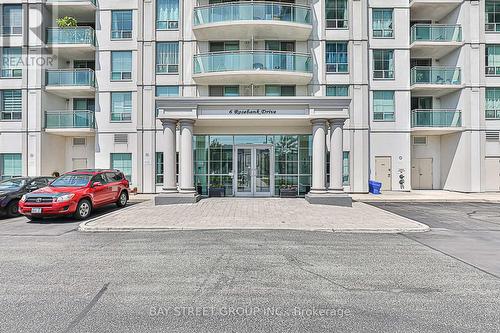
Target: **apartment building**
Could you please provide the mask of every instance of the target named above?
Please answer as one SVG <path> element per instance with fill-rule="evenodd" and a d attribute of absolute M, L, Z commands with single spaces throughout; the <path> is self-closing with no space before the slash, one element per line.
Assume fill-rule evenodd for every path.
<path fill-rule="evenodd" d="M 303 0 L 234 2 L 217 0 L 1 0 L 0 146 L 0 176 L 43 175 L 79 168 L 120 168 L 141 193 L 209 194 L 209 188 L 222 188 L 227 196 L 278 196 L 283 188 L 295 189 L 299 195 L 313 194 L 367 192 L 369 179 L 381 181 L 384 190 L 439 189 L 468 192 L 500 191 L 500 1 L 450 0 Z M 58 27 L 58 18 L 75 17 L 77 27 Z"/>

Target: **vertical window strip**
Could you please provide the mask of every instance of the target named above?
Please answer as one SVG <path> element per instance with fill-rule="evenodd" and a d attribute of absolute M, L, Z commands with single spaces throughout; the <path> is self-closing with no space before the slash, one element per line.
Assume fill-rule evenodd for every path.
<path fill-rule="evenodd" d="M 179 42 L 163 42 L 156 44 L 156 73 L 178 73 L 179 53 Z"/>
<path fill-rule="evenodd" d="M 164 153 L 162 152 L 156 152 L 155 157 L 155 166 L 156 164 L 155 171 L 155 182 L 158 186 L 159 185 L 163 184 L 164 180 Z"/>

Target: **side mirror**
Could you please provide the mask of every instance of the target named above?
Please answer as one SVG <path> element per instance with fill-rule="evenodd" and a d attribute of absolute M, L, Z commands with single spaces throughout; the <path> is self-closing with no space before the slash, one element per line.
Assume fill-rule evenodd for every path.
<path fill-rule="evenodd" d="M 30 184 L 27 186 L 27 190 L 29 191 L 33 191 L 38 189 L 39 187 L 35 184 Z"/>
<path fill-rule="evenodd" d="M 102 186 L 102 183 L 100 182 L 94 182 L 92 185 L 92 187 L 95 187 Z"/>

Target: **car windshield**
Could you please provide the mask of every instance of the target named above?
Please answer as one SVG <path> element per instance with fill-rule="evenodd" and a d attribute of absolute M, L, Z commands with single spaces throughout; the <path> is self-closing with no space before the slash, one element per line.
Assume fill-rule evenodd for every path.
<path fill-rule="evenodd" d="M 89 182 L 92 176 L 93 175 L 87 174 L 67 174 L 61 176 L 53 181 L 50 185 L 52 187 L 79 187 L 86 186 Z"/>
<path fill-rule="evenodd" d="M 25 185 L 27 183 L 27 179 L 25 178 L 10 178 L 12 179 L 5 180 L 0 182 L 0 190 L 15 190 L 19 189 Z"/>

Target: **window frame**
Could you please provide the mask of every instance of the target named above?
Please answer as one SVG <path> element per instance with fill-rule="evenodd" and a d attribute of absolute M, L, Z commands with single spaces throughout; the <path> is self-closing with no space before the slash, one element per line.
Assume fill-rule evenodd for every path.
<path fill-rule="evenodd" d="M 3 36 L 22 36 L 23 34 L 23 26 L 24 22 L 23 15 L 23 8 L 22 4 L 9 3 L 5 3 L 0 5 L 1 9 L 1 29 L 0 34 Z M 20 17 L 21 21 L 19 25 L 9 26 L 8 27 L 4 25 L 5 20 L 6 16 L 5 10 L 10 7 L 12 8 L 15 7 L 20 10 L 21 14 Z M 6 33 L 6 28 L 9 28 L 9 32 Z"/>
<path fill-rule="evenodd" d="M 111 51 L 110 61 L 111 63 L 110 81 L 113 82 L 128 82 L 132 81 L 133 63 L 133 52 L 130 50 L 117 50 L 115 51 Z M 123 71 L 115 70 L 114 67 L 114 61 L 113 57 L 118 54 L 125 54 L 130 55 L 130 71 Z M 121 78 L 114 78 L 114 74 L 118 74 Z M 123 60 L 121 60 L 121 66 L 123 66 Z"/>
<path fill-rule="evenodd" d="M 0 90 L 0 122 L 18 122 L 22 121 L 22 105 L 23 101 L 22 98 L 23 98 L 21 89 L 4 89 Z M 15 93 L 19 94 L 19 105 L 20 107 L 18 111 L 5 111 L 5 104 L 4 106 L 5 97 L 4 97 L 6 92 L 11 93 Z M 10 114 L 10 118 L 5 118 L 5 114 Z M 14 115 L 18 115 L 18 118 L 15 118 Z"/>
<path fill-rule="evenodd" d="M 349 18 L 350 14 L 349 7 L 350 2 L 347 0 L 325 0 L 325 28 L 328 30 L 349 30 L 349 22 L 350 22 Z M 337 13 L 335 16 L 339 15 L 341 8 L 345 8 L 344 12 L 345 16 L 344 18 L 334 17 L 336 18 L 328 18 L 328 11 L 330 10 Z M 344 22 L 340 28 L 339 26 L 339 22 Z M 343 3 L 345 7 L 340 6 L 339 3 Z M 330 26 L 329 22 L 334 22 L 334 24 Z M 331 7 L 328 6 L 330 1 L 332 5 Z"/>
<path fill-rule="evenodd" d="M 490 22 L 489 19 L 489 15 L 492 15 L 492 17 L 500 17 L 500 2 L 496 1 L 486 0 L 485 3 L 485 23 L 484 30 L 485 28 L 485 33 L 500 33 L 500 21 L 498 22 L 494 22 L 496 21 Z M 488 12 L 488 6 L 491 5 L 495 8 L 493 12 Z M 489 28 L 493 27 L 493 29 L 489 29 Z"/>
<path fill-rule="evenodd" d="M 350 86 L 347 84 L 334 84 L 330 85 L 327 85 L 326 87 L 326 91 L 325 95 L 331 97 L 349 97 L 350 91 Z M 335 91 L 338 91 L 340 89 L 346 89 L 346 93 L 347 92 L 345 95 L 336 93 L 337 94 L 330 94 L 328 93 L 329 89 L 335 89 Z"/>
<path fill-rule="evenodd" d="M 128 152 L 124 153 L 110 153 L 110 169 L 115 170 L 119 170 L 124 175 L 127 180 L 131 183 L 132 176 L 133 172 L 133 158 L 132 153 L 126 153 Z M 120 159 L 120 161 L 130 161 L 130 174 L 126 173 L 123 168 L 118 168 L 114 166 L 114 163 L 115 159 L 113 159 L 119 156 L 122 157 L 126 156 L 130 158 L 128 159 Z"/>
<path fill-rule="evenodd" d="M 4 180 L 16 177 L 21 177 L 22 175 L 22 168 L 23 164 L 22 157 L 22 153 L 0 153 L 0 180 Z M 19 163 L 19 165 L 15 165 L 14 168 L 16 172 L 16 174 L 10 175 L 6 175 L 5 172 L 5 157 L 10 157 L 14 158 L 11 161 L 15 162 L 16 164 Z"/>
<path fill-rule="evenodd" d="M 373 65 L 372 74 L 372 80 L 395 80 L 395 64 L 394 49 L 373 49 L 372 52 L 372 67 Z M 377 62 L 382 63 L 384 69 L 376 69 L 377 65 Z M 381 71 L 382 77 L 376 77 L 376 73 Z M 390 59 L 385 59 L 385 54 L 389 54 L 391 55 Z M 376 55 L 380 53 L 382 56 L 380 60 Z M 388 68 L 385 68 L 386 61 L 388 65 Z M 392 70 L 391 67 L 391 61 L 392 63 Z"/>
<path fill-rule="evenodd" d="M 111 20 L 110 39 L 113 40 L 132 40 L 133 38 L 133 11 L 131 10 L 123 10 L 119 9 L 121 10 L 111 10 Z M 123 14 L 130 14 L 130 30 L 121 29 L 115 30 L 113 29 L 114 23 L 115 14 L 122 14 L 122 20 L 123 18 Z M 120 33 L 118 37 L 114 36 L 115 31 L 116 32 Z M 126 32 L 128 36 L 124 37 L 124 35 Z M 121 22 L 123 26 L 123 21 L 121 21 Z"/>
<path fill-rule="evenodd" d="M 179 14 L 180 8 L 180 2 L 181 1 L 177 0 L 177 5 L 176 20 L 171 19 L 169 20 L 159 20 L 159 12 L 160 8 L 159 3 L 163 1 L 167 2 L 168 0 L 167 1 L 163 0 L 157 0 L 156 2 L 155 17 L 155 30 L 160 31 L 166 31 L 179 30 L 180 12 Z M 160 23 L 162 23 L 165 22 L 165 28 L 161 27 L 160 28 Z"/>
<path fill-rule="evenodd" d="M 377 39 L 394 39 L 394 9 L 392 8 L 373 8 L 372 11 L 372 38 Z M 390 29 L 375 29 L 375 14 L 377 13 L 380 12 L 382 16 L 382 20 L 377 20 L 378 24 L 379 22 L 382 28 L 383 27 L 385 22 L 385 15 L 388 11 L 390 14 Z M 381 35 L 376 37 L 375 32 L 376 31 L 380 31 Z M 386 36 L 384 32 L 390 32 L 390 35 Z"/>
<path fill-rule="evenodd" d="M 5 46 L 0 48 L 0 57 L 1 61 L 0 66 L 0 78 L 5 79 L 17 79 L 22 78 L 23 72 L 23 66 L 22 47 L 13 47 Z M 22 63 L 20 67 L 11 67 L 10 64 L 10 60 L 7 67 L 4 66 L 5 62 L 4 58 L 5 50 L 17 50 L 19 53 L 18 63 Z M 3 75 L 5 71 L 10 71 L 11 75 Z M 13 59 L 12 54 L 10 54 L 8 59 Z"/>
<path fill-rule="evenodd" d="M 180 51 L 180 46 L 178 41 L 171 41 L 167 42 L 156 42 L 155 59 L 155 73 L 158 75 L 178 75 L 180 71 L 179 66 Z M 164 63 L 160 63 L 160 46 L 168 44 L 175 45 L 177 49 L 176 59 L 176 63 L 175 61 L 171 63 L 170 62 Z M 170 57 L 174 54 L 165 53 L 165 57 Z M 165 71 L 158 69 L 161 67 L 166 67 Z M 169 70 L 171 65 L 176 70 Z"/>
<path fill-rule="evenodd" d="M 487 87 L 485 90 L 485 120 L 500 120 L 500 87 Z M 492 108 L 488 108 L 488 104 L 496 104 L 493 98 L 493 102 L 488 102 L 488 93 L 491 92 L 496 96 L 498 96 L 498 107 Z M 494 116 L 491 116 L 492 112 Z M 491 115 L 489 117 L 488 114 L 490 114 Z"/>
<path fill-rule="evenodd" d="M 155 184 L 156 186 L 163 185 L 164 181 L 164 152 L 155 152 Z M 160 179 L 162 180 L 160 182 L 159 178 Z"/>
<path fill-rule="evenodd" d="M 128 123 L 132 122 L 133 99 L 133 95 L 131 91 L 112 91 L 114 92 L 110 92 L 110 122 L 117 123 Z M 124 97 L 125 95 L 130 96 L 130 112 L 114 112 L 114 109 L 113 96 L 123 95 Z M 121 119 L 113 119 L 113 114 L 119 114 Z M 125 109 L 129 107 L 126 104 L 126 102 L 124 99 L 122 109 Z M 124 117 L 124 115 L 128 115 L 128 117 Z"/>
<path fill-rule="evenodd" d="M 373 100 L 372 105 L 372 118 L 374 122 L 396 122 L 396 95 L 394 90 L 377 90 L 372 92 L 372 96 Z M 392 102 L 391 106 L 392 108 L 391 112 L 383 111 L 376 111 L 377 108 L 387 107 L 390 104 L 384 104 L 384 103 L 376 105 L 376 101 L 378 100 L 385 101 L 389 100 L 384 98 L 385 99 L 376 98 L 376 94 L 386 94 L 389 93 L 392 95 Z M 377 118 L 376 115 L 381 114 L 383 118 Z M 392 117 L 385 117 L 390 114 Z"/>
<path fill-rule="evenodd" d="M 346 41 L 328 41 L 325 45 L 325 72 L 328 74 L 349 74 L 349 43 Z M 328 58 L 336 58 L 344 56 L 345 55 L 346 63 L 337 61 L 338 62 L 328 62 Z M 335 45 L 335 51 L 329 52 L 328 50 L 328 45 Z M 345 50 L 339 50 L 339 45 L 345 46 Z M 339 69 L 340 66 L 345 66 L 345 71 Z M 329 66 L 333 66 L 334 70 L 329 70 Z M 331 54 L 329 57 L 330 52 Z"/>
<path fill-rule="evenodd" d="M 489 77 L 491 77 L 500 76 L 500 44 L 486 44 L 485 47 L 485 75 Z M 489 55 L 488 51 L 493 48 L 495 51 L 495 53 L 491 55 L 499 57 L 496 59 L 492 59 L 493 63 L 493 66 L 489 66 L 490 61 L 489 59 L 490 53 Z"/>

